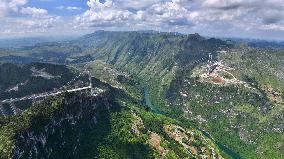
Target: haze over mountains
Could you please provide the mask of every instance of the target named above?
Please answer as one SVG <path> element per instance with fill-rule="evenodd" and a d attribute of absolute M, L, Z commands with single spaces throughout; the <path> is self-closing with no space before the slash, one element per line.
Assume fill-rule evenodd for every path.
<path fill-rule="evenodd" d="M 77 36 L 73 36 L 55 37 L 43 37 L 38 36 L 40 37 L 35 37 L 17 38 L 8 38 L 0 39 L 0 47 L 3 48 L 17 48 L 27 46 L 32 46 L 39 43 L 49 42 L 53 42 L 58 41 L 56 42 L 69 40 L 73 39 L 78 38 Z"/>

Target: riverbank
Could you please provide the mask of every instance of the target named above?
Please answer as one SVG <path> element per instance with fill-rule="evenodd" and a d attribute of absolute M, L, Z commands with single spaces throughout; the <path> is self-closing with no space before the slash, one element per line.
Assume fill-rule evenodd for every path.
<path fill-rule="evenodd" d="M 208 132 L 204 131 L 199 129 L 203 134 L 204 135 L 211 139 L 215 141 L 218 146 L 222 151 L 233 159 L 242 159 L 241 156 L 240 156 L 235 152 L 231 149 L 221 143 L 214 140 Z M 147 88 L 144 88 L 144 102 L 146 107 L 151 111 L 158 114 L 165 114 L 161 111 L 156 107 L 152 104 L 149 91 Z"/>

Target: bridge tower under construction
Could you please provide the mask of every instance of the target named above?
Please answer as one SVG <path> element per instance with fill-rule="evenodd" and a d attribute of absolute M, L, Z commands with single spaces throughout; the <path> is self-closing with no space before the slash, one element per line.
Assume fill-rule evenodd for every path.
<path fill-rule="evenodd" d="M 91 90 L 91 95 L 95 94 L 94 93 L 92 82 L 92 78 L 90 68 L 88 68 L 87 71 L 87 73 L 89 81 L 89 86 Z"/>

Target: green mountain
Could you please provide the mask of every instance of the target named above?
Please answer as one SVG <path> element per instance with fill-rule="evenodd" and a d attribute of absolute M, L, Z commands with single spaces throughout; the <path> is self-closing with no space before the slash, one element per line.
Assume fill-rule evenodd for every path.
<path fill-rule="evenodd" d="M 98 87 L 107 85 L 106 97 L 96 102 L 101 104 L 102 114 L 101 123 L 97 120 L 97 124 L 102 126 L 89 127 L 91 122 L 90 118 L 85 117 L 73 127 L 59 124 L 54 130 L 56 132 L 62 129 L 64 132 L 53 134 L 47 140 L 45 132 L 43 141 L 50 142 L 49 149 L 44 150 L 34 142 L 23 140 L 19 143 L 19 134 L 23 135 L 25 140 L 35 130 L 45 127 L 50 131 L 47 125 L 63 119 L 57 119 L 58 113 L 64 113 L 68 116 L 76 116 L 77 110 L 70 109 L 71 115 L 67 113 L 70 105 L 77 105 L 81 109 L 89 104 L 66 104 L 71 98 L 75 98 L 74 102 L 82 98 L 86 101 L 97 100 L 87 95 L 69 94 L 65 97 L 50 99 L 51 103 L 39 104 L 38 108 L 52 105 L 52 101 L 67 101 L 57 104 L 53 115 L 46 117 L 44 110 L 45 122 L 39 128 L 35 128 L 38 124 L 30 124 L 26 127 L 25 134 L 22 133 L 23 127 L 11 130 L 17 134 L 6 138 L 12 142 L 10 150 L 3 150 L 3 154 L 18 155 L 31 151 L 33 156 L 40 152 L 55 154 L 51 157 L 62 158 L 62 154 L 83 158 L 90 158 L 94 157 L 105 158 L 200 158 L 202 154 L 214 158 L 213 152 L 221 157 L 228 158 L 282 158 L 284 151 L 283 146 L 284 135 L 283 115 L 284 105 L 283 101 L 284 79 L 283 65 L 284 61 L 284 51 L 278 48 L 252 48 L 242 44 L 233 44 L 214 38 L 208 39 L 197 34 L 187 35 L 167 33 L 145 32 L 114 32 L 98 31 L 73 41 L 56 43 L 45 43 L 19 49 L 4 49 L 1 57 L 20 64 L 27 58 L 32 61 L 45 60 L 52 63 L 73 64 L 79 69 L 87 62 L 96 81 L 100 81 Z M 78 111 L 90 117 L 97 115 L 87 110 Z M 213 63 L 219 70 L 213 69 L 211 74 L 207 69 Z M 33 113 L 38 106 L 33 106 L 25 112 Z M 57 149 L 61 142 L 62 152 L 49 153 Z M 43 130 L 38 130 L 35 139 L 39 139 Z M 74 154 L 65 152 L 75 147 Z M 212 63 L 208 62 L 210 53 L 212 57 Z M 10 123 L 5 121 L 6 127 L 10 127 Z M 22 147 L 16 147 L 25 143 L 30 143 Z M 29 121 L 37 119 L 36 114 Z M 11 117 L 12 121 L 20 118 Z M 188 134 L 197 134 L 192 137 Z M 2 129 L 2 133 L 8 130 Z M 58 134 L 62 134 L 59 139 L 58 138 Z M 75 136 L 81 133 L 81 137 Z M 105 134 L 103 136 L 93 134 Z"/>
<path fill-rule="evenodd" d="M 35 104 L 22 113 L 17 115 L 4 118 L 0 116 L 0 154 L 1 158 L 102 158 L 191 158 L 205 156 L 209 158 L 223 158 L 224 155 L 213 141 L 191 126 L 183 124 L 177 120 L 146 111 L 140 100 L 135 99 L 130 96 L 122 89 L 117 89 L 106 83 L 94 78 L 92 81 L 93 86 L 101 90 L 98 96 L 90 96 L 89 92 L 73 93 L 68 93 L 55 97 L 48 98 L 41 102 Z"/>
<path fill-rule="evenodd" d="M 90 43 L 91 49 L 87 50 L 87 54 L 92 54 L 95 58 L 111 65 L 119 71 L 125 71 L 134 76 L 150 91 L 150 95 L 156 110 L 174 118 L 182 120 L 190 121 L 200 128 L 209 132 L 211 136 L 221 144 L 231 148 L 236 153 L 241 157 L 248 158 L 281 158 L 283 152 L 283 94 L 283 71 L 284 54 L 283 50 L 275 49 L 265 49 L 251 48 L 242 45 L 238 46 L 233 46 L 217 39 L 205 39 L 196 34 L 192 35 L 150 34 L 111 32 L 98 32 L 83 38 Z M 206 67 L 207 59 L 200 61 L 203 57 L 207 57 L 208 53 L 212 53 L 213 59 L 220 61 L 226 65 L 233 68 L 232 73 L 235 77 L 236 81 L 230 83 L 222 84 L 217 83 L 211 80 L 205 81 L 200 77 Z"/>

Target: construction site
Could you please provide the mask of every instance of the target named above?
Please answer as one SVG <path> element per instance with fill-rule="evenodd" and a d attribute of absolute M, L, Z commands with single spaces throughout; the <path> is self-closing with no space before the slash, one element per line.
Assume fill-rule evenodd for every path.
<path fill-rule="evenodd" d="M 214 61 L 211 53 L 209 53 L 208 61 L 207 62 L 205 66 L 204 63 L 198 66 L 193 70 L 192 77 L 198 77 L 200 82 L 206 82 L 214 84 L 223 85 L 233 85 L 231 84 L 238 85 L 242 85 L 248 88 L 252 88 L 247 83 L 236 78 L 234 74 L 233 75 L 234 68 L 228 66 L 221 61 L 215 60 Z"/>

